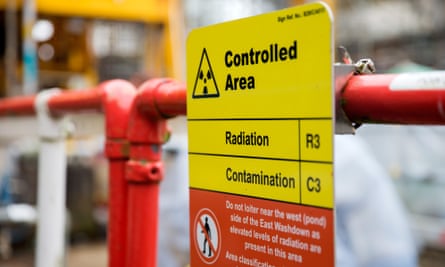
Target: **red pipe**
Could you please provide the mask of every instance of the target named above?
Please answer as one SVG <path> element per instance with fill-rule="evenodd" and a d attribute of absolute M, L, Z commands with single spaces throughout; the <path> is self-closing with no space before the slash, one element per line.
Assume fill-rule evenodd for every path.
<path fill-rule="evenodd" d="M 102 107 L 103 103 L 104 93 L 103 86 L 102 84 L 97 88 L 87 90 L 77 91 L 72 91 L 64 93 L 59 94 L 54 96 L 48 101 L 48 105 L 50 110 L 52 114 L 56 115 L 60 114 L 77 112 L 82 111 L 100 111 Z M 111 81 L 114 82 L 120 82 L 118 81 Z"/>
<path fill-rule="evenodd" d="M 110 189 L 109 198 L 108 248 L 109 260 L 108 267 L 121 267 L 125 265 L 127 240 L 126 232 L 127 216 L 127 195 L 128 187 L 125 178 L 125 169 L 127 161 L 129 157 L 129 146 L 126 140 L 127 129 L 129 122 L 130 111 L 136 94 L 136 90 L 133 85 L 126 81 L 120 80 L 112 80 L 101 84 L 96 88 L 79 91 L 62 91 L 58 94 L 51 97 L 48 102 L 48 108 L 52 114 L 57 115 L 68 113 L 88 111 L 102 111 L 105 113 L 106 125 L 106 142 L 105 153 L 109 161 L 109 185 Z M 35 114 L 34 104 L 35 96 L 26 96 L 0 100 L 0 116 L 22 116 Z"/>
<path fill-rule="evenodd" d="M 169 133 L 165 118 L 185 113 L 186 90 L 184 86 L 167 79 L 153 79 L 142 84 L 139 88 L 131 113 L 127 137 L 130 143 L 130 159 L 127 164 L 128 195 L 127 256 L 126 267 L 148 267 L 157 266 L 157 254 L 159 185 L 163 178 L 162 150 L 161 146 L 167 140 Z"/>
<path fill-rule="evenodd" d="M 158 91 L 158 94 L 156 100 L 156 104 L 159 110 L 160 114 L 162 114 L 166 117 L 172 117 L 182 115 L 186 115 L 186 94 L 187 96 L 186 84 L 173 81 L 173 82 L 162 85 Z"/>
<path fill-rule="evenodd" d="M 341 95 L 341 99 L 342 107 L 347 116 L 352 122 L 361 123 L 379 123 L 404 124 L 445 125 L 445 76 L 444 72 L 427 72 L 429 73 L 405 74 L 398 74 L 362 75 L 354 76 L 350 79 Z M 420 88 L 413 88 L 418 83 Z M 419 77 L 417 80 L 412 77 Z"/>
<path fill-rule="evenodd" d="M 77 91 L 63 91 L 51 97 L 47 103 L 51 113 L 58 115 L 69 113 L 83 112 L 88 111 L 101 111 L 104 107 L 107 96 L 110 92 L 109 87 L 128 87 L 129 83 L 123 80 L 113 80 L 101 83 L 98 87 L 89 89 L 84 89 Z M 0 116 L 20 116 L 33 115 L 35 114 L 34 105 L 35 96 L 22 96 L 18 97 L 14 97 L 0 100 Z M 111 89 L 113 92 L 115 89 Z M 119 101 L 120 99 L 114 100 Z M 117 89 L 118 91 L 122 89 Z"/>
<path fill-rule="evenodd" d="M 102 108 L 103 90 L 96 88 L 92 89 L 79 91 L 71 91 L 67 92 L 63 91 L 53 96 L 49 99 L 48 106 L 51 112 L 55 115 L 61 115 L 61 114 L 93 110 L 98 111 Z M 34 106 L 35 96 L 27 96 L 13 97 L 0 100 L 0 116 L 28 116 L 36 114 Z"/>
<path fill-rule="evenodd" d="M 157 246 L 159 183 L 163 176 L 163 166 L 161 160 L 161 146 L 166 140 L 169 135 L 166 123 L 166 118 L 186 113 L 186 92 L 185 85 L 166 79 L 156 79 L 145 83 L 141 87 L 137 99 L 134 87 L 127 82 L 117 80 L 104 83 L 93 89 L 85 91 L 71 91 L 52 96 L 48 103 L 49 110 L 55 115 L 92 110 L 105 112 L 106 120 L 106 132 L 107 140 L 105 152 L 109 161 L 110 180 L 108 237 L 109 267 L 136 266 L 156 266 L 157 258 Z M 34 97 L 21 97 L 4 100 L 0 100 L 0 115 L 34 115 Z"/>
<path fill-rule="evenodd" d="M 21 116 L 34 115 L 35 111 L 34 106 L 35 96 L 23 96 L 19 97 L 14 97 L 3 99 L 0 100 L 0 116 Z"/>
<path fill-rule="evenodd" d="M 127 226 L 128 185 L 125 178 L 126 164 L 129 158 L 129 145 L 126 137 L 130 116 L 130 111 L 136 94 L 136 90 L 133 85 L 125 81 L 119 80 L 114 80 L 101 84 L 96 92 L 89 94 L 84 94 L 80 104 L 73 101 L 59 102 L 60 108 L 94 108 L 96 103 L 100 103 L 105 114 L 106 142 L 105 153 L 109 161 L 109 197 L 108 208 L 109 212 L 108 229 L 108 254 L 109 256 L 108 267 L 121 267 L 125 265 L 126 256 L 127 238 L 126 226 Z"/>
<path fill-rule="evenodd" d="M 177 82 L 171 79 L 159 79 L 154 82 L 159 84 L 153 86 L 148 83 L 141 87 L 142 89 L 138 98 L 138 107 L 140 111 L 145 113 L 149 116 L 163 118 L 173 117 L 179 115 L 186 115 L 186 85 L 183 83 Z"/>
<path fill-rule="evenodd" d="M 107 231 L 108 257 L 108 267 L 117 267 L 124 266 L 126 255 L 126 236 L 127 214 L 126 216 L 127 208 L 127 185 L 126 180 L 122 178 L 125 174 L 126 159 L 119 159 L 121 158 L 113 159 L 107 152 L 107 156 L 109 161 L 109 194 L 108 207 L 109 215 Z"/>
<path fill-rule="evenodd" d="M 127 162 L 127 167 L 126 172 L 128 184 L 128 205 L 127 214 L 128 218 L 127 227 L 127 242 L 126 253 L 127 257 L 125 266 L 130 267 L 136 266 L 145 267 L 157 266 L 157 254 L 159 207 L 159 186 L 163 176 L 163 166 L 161 160 L 161 147 L 153 144 L 148 147 L 132 147 L 130 154 L 131 160 Z M 136 156 L 140 153 L 140 157 Z"/>
<path fill-rule="evenodd" d="M 357 123 L 382 123 L 405 124 L 424 124 L 441 125 L 445 124 L 445 88 L 415 89 L 403 90 L 390 88 L 394 81 L 401 74 L 377 74 L 375 75 L 363 75 L 353 76 L 347 84 L 341 95 L 342 108 L 350 120 Z M 167 79 L 159 86 L 143 92 L 144 97 L 139 97 L 138 105 L 142 112 L 164 118 L 177 115 L 186 115 L 186 92 L 185 85 Z M 70 112 L 82 110 L 101 110 L 103 90 L 90 90 L 88 91 L 76 91 L 64 92 L 51 98 L 49 104 L 51 111 L 55 113 Z M 0 116 L 19 116 L 35 114 L 34 107 L 34 95 L 25 97 L 17 97 L 0 100 Z M 149 92 L 153 89 L 157 92 Z"/>

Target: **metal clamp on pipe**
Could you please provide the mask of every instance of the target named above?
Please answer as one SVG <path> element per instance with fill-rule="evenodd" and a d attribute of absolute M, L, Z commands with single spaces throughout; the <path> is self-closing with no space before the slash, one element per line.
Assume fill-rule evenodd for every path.
<path fill-rule="evenodd" d="M 335 97 L 335 114 L 336 118 L 335 131 L 336 134 L 354 134 L 356 129 L 361 125 L 361 122 L 357 122 L 352 120 L 348 117 L 343 109 L 344 104 L 344 100 L 342 97 L 349 81 L 356 75 L 371 74 L 376 71 L 375 66 L 372 60 L 367 58 L 358 60 L 355 64 L 344 46 L 339 46 L 337 50 L 341 63 L 334 64 L 334 71 L 335 79 L 334 83 Z"/>
<path fill-rule="evenodd" d="M 350 64 L 339 64 L 334 66 L 334 71 L 335 79 L 334 83 L 335 89 L 335 134 L 355 134 L 355 128 L 353 124 L 349 119 L 344 112 L 342 108 L 341 98 L 340 97 L 348 81 L 354 74 L 354 65 Z"/>
<path fill-rule="evenodd" d="M 64 139 L 74 132 L 75 128 L 74 124 L 65 116 L 53 116 L 48 106 L 48 102 L 53 96 L 58 95 L 61 91 L 57 88 L 45 90 L 37 94 L 35 101 L 35 108 L 37 116 L 38 124 L 38 131 L 39 137 L 45 139 L 58 141 L 56 140 Z"/>

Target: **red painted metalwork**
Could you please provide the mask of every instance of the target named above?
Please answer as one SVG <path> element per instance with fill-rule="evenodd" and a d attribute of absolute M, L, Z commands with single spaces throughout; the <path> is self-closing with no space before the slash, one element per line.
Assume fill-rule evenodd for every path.
<path fill-rule="evenodd" d="M 96 88 L 88 90 L 62 92 L 51 97 L 48 102 L 49 111 L 56 116 L 68 113 L 90 111 L 101 111 L 105 113 L 106 123 L 106 134 L 107 140 L 105 150 L 109 163 L 110 178 L 108 241 L 109 267 L 134 266 L 156 266 L 159 183 L 163 177 L 163 166 L 161 160 L 161 145 L 168 139 L 169 133 L 166 122 L 166 118 L 186 113 L 186 89 L 184 84 L 178 83 L 170 79 L 157 79 L 146 82 L 142 85 L 136 99 L 136 89 L 126 81 L 116 80 L 103 83 Z M 35 114 L 34 105 L 34 96 L 0 100 L 0 116 L 19 116 Z"/>
<path fill-rule="evenodd" d="M 388 74 L 360 75 L 354 76 L 350 79 L 341 95 L 340 102 L 345 113 L 352 122 L 359 123 L 380 123 L 403 124 L 445 125 L 445 87 L 442 89 L 423 89 L 415 90 L 411 89 L 407 90 L 391 90 L 390 86 L 393 81 L 399 74 L 390 75 Z"/>
<path fill-rule="evenodd" d="M 91 111 L 102 111 L 105 115 L 106 142 L 105 153 L 109 161 L 109 186 L 110 190 L 109 197 L 108 251 L 109 257 L 109 267 L 121 267 L 125 265 L 127 210 L 127 183 L 125 177 L 125 169 L 126 163 L 129 157 L 129 147 L 126 137 L 130 111 L 136 92 L 134 86 L 128 82 L 123 80 L 112 80 L 101 84 L 96 88 L 78 91 L 63 91 L 51 97 L 48 102 L 48 107 L 51 113 L 56 116 L 68 113 Z M 2 100 L 0 100 L 0 116 L 23 115 L 31 115 L 35 114 L 34 105 L 35 96 L 29 97 L 19 97 Z"/>
<path fill-rule="evenodd" d="M 126 228 L 128 220 L 127 215 L 128 185 L 125 176 L 125 170 L 126 164 L 129 158 L 129 144 L 126 137 L 130 116 L 130 111 L 136 94 L 136 90 L 133 85 L 125 81 L 119 80 L 115 80 L 103 83 L 99 86 L 97 94 L 91 94 L 91 102 L 87 99 L 81 98 L 84 106 L 80 107 L 73 104 L 70 106 L 78 108 L 85 108 L 89 105 L 100 99 L 102 108 L 105 114 L 106 142 L 105 152 L 109 162 L 109 199 L 108 208 L 109 212 L 108 229 L 108 254 L 109 256 L 108 267 L 120 267 L 124 266 L 126 257 L 127 237 L 127 233 Z"/>
<path fill-rule="evenodd" d="M 139 89 L 131 113 L 127 137 L 130 144 L 130 159 L 127 164 L 128 195 L 127 256 L 126 267 L 137 266 L 148 267 L 157 265 L 158 210 L 159 200 L 159 185 L 163 177 L 164 168 L 161 160 L 162 154 L 161 146 L 168 139 L 169 133 L 166 122 L 166 117 L 177 115 L 172 113 L 177 112 L 177 108 L 171 109 L 168 102 L 165 109 L 163 105 L 171 100 L 163 98 L 167 94 L 184 96 L 181 103 L 185 104 L 185 87 L 168 87 L 175 84 L 171 79 L 153 79 L 142 84 Z M 182 92 L 176 93 L 177 89 Z"/>
<path fill-rule="evenodd" d="M 34 106 L 35 96 L 23 96 L 19 97 L 14 97 L 3 99 L 0 100 L 0 116 L 19 116 L 34 115 L 35 111 Z"/>
<path fill-rule="evenodd" d="M 108 234 L 107 236 L 108 254 L 108 266 L 113 267 L 124 266 L 126 255 L 126 243 L 127 235 L 126 237 L 127 213 L 127 183 L 125 179 L 122 179 L 125 174 L 126 161 L 126 157 L 114 158 L 107 155 L 109 162 L 109 193 L 108 208 L 109 212 L 108 217 L 109 217 L 107 230 Z"/>
<path fill-rule="evenodd" d="M 116 81 L 109 81 L 104 84 L 100 84 L 97 88 L 88 89 L 77 91 L 61 92 L 60 94 L 56 95 L 49 100 L 48 106 L 52 114 L 57 115 L 69 113 L 73 113 L 81 111 L 100 111 L 102 108 L 104 95 L 105 93 L 103 89 L 104 85 L 109 84 L 120 83 L 124 81 L 114 80 Z"/>
<path fill-rule="evenodd" d="M 179 115 L 186 115 L 186 86 L 184 83 L 180 83 L 171 79 L 163 79 L 159 80 L 149 81 L 152 82 L 159 83 L 158 86 L 151 86 L 146 84 L 143 91 L 141 91 L 138 103 L 140 111 L 150 116 L 165 118 L 173 117 Z"/>

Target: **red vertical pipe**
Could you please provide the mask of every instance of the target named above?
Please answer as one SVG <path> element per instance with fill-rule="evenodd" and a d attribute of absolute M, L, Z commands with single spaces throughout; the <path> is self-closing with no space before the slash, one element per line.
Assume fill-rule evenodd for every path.
<path fill-rule="evenodd" d="M 113 80 L 100 85 L 99 89 L 102 93 L 102 102 L 105 115 L 106 133 L 106 145 L 105 152 L 109 162 L 109 205 L 108 236 L 108 253 L 109 257 L 108 264 L 109 267 L 120 267 L 125 266 L 127 239 L 127 234 L 126 230 L 127 222 L 127 204 L 128 188 L 125 176 L 125 172 L 126 164 L 129 158 L 129 146 L 126 137 L 126 129 L 128 125 L 131 107 L 136 94 L 136 90 L 133 85 L 125 81 L 119 80 Z M 76 105 L 81 105 L 90 106 L 90 101 L 82 101 L 84 102 Z"/>
<path fill-rule="evenodd" d="M 157 266 L 157 244 L 158 216 L 156 216 L 158 209 L 159 183 L 155 183 L 150 186 L 138 186 L 134 184 L 129 185 L 128 211 L 129 217 L 129 223 L 131 227 L 128 232 L 129 242 L 127 248 L 127 264 L 124 266 Z"/>
<path fill-rule="evenodd" d="M 127 234 L 128 238 L 127 249 L 127 257 L 126 266 L 138 266 L 142 267 L 157 266 L 157 248 L 158 226 L 159 200 L 159 190 L 160 182 L 163 177 L 163 167 L 161 161 L 161 146 L 153 145 L 151 146 L 141 146 L 133 147 L 130 153 L 131 159 L 127 164 L 128 194 L 128 217 Z"/>
<path fill-rule="evenodd" d="M 126 159 L 114 159 L 109 157 L 109 198 L 108 205 L 109 209 L 108 235 L 107 239 L 108 245 L 108 266 L 113 267 L 124 266 L 126 249 L 126 231 L 127 219 L 126 215 L 127 203 L 127 197 L 126 182 L 123 178 L 125 171 Z"/>
<path fill-rule="evenodd" d="M 163 167 L 161 159 L 162 153 L 161 145 L 166 141 L 168 135 L 168 131 L 165 118 L 165 114 L 160 114 L 157 101 L 158 95 L 157 93 L 161 86 L 172 81 L 171 80 L 161 79 L 155 79 L 144 83 L 139 88 L 132 110 L 130 118 L 127 136 L 130 143 L 130 159 L 127 164 L 126 172 L 126 176 L 128 183 L 128 216 L 127 233 L 128 239 L 126 267 L 152 267 L 157 266 L 157 237 L 158 239 L 159 190 L 160 182 L 163 178 Z"/>

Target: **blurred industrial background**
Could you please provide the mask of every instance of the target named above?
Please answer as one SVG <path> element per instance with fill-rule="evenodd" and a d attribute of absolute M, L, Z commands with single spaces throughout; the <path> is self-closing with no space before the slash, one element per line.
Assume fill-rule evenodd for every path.
<path fill-rule="evenodd" d="M 0 98 L 35 93 L 46 88 L 58 87 L 67 90 L 87 90 L 102 81 L 117 78 L 127 79 L 137 85 L 151 77 L 171 77 L 183 81 L 185 77 L 185 42 L 188 32 L 194 28 L 280 9 L 311 1 L 297 0 L 183 0 L 79 0 L 75 2 L 60 0 L 0 0 Z M 346 47 L 353 59 L 372 58 L 379 73 L 421 71 L 445 68 L 445 0 L 331 0 L 327 1 L 334 13 L 335 43 Z M 369 147 L 368 153 L 384 168 L 402 203 L 415 241 L 419 266 L 445 266 L 445 127 L 389 126 L 378 125 L 359 128 L 357 134 Z M 99 124 L 97 135 L 68 140 L 66 145 L 69 154 L 67 205 L 70 219 L 68 227 L 69 249 L 67 259 L 71 267 L 106 266 L 106 250 L 107 202 L 107 164 L 103 154 L 103 137 Z M 161 200 L 159 266 L 167 267 L 186 266 L 188 262 L 188 224 L 187 135 L 185 117 L 170 121 L 173 132 L 172 138 L 165 146 L 166 176 L 161 186 Z M 36 200 L 37 141 L 34 132 L 35 123 L 31 119 L 18 122 L 0 122 L 0 159 L 0 209 L 12 204 L 28 204 L 34 207 Z M 33 224 L 9 224 L 0 210 L 0 267 L 33 266 L 34 232 Z M 24 127 L 29 134 L 11 136 L 12 127 Z M 102 122 L 90 118 L 92 126 Z"/>

